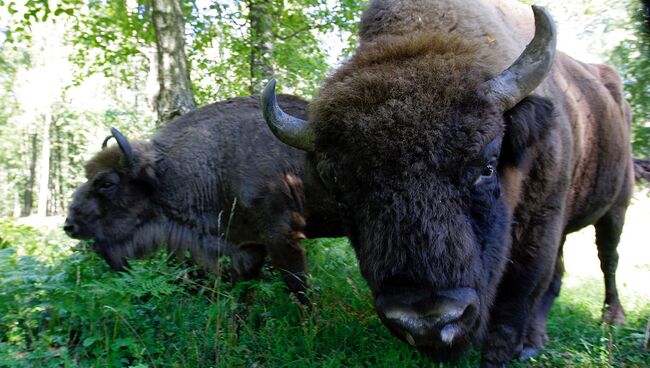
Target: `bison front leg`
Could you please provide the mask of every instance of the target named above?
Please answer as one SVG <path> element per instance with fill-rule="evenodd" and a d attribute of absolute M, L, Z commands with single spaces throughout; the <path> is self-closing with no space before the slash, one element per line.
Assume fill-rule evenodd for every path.
<path fill-rule="evenodd" d="M 510 262 L 499 286 L 496 299 L 491 310 L 491 319 L 488 334 L 483 346 L 481 363 L 481 367 L 503 367 L 522 350 L 526 329 L 530 321 L 538 310 L 540 298 L 548 290 L 556 268 L 556 261 L 562 234 L 562 227 L 557 219 L 562 217 L 547 214 L 542 217 L 531 219 L 529 223 L 534 224 L 524 232 L 524 238 L 513 243 Z M 546 301 L 552 303 L 554 297 Z"/>
<path fill-rule="evenodd" d="M 231 280 L 233 284 L 240 280 L 247 280 L 261 277 L 260 276 L 262 267 L 263 267 L 266 255 L 266 247 L 262 244 L 244 244 L 238 246 L 238 251 L 231 255 L 232 265 Z"/>
<path fill-rule="evenodd" d="M 538 355 L 541 349 L 548 340 L 548 336 L 546 330 L 549 312 L 555 300 L 559 295 L 562 283 L 562 278 L 564 271 L 564 265 L 562 255 L 563 245 L 566 237 L 563 236 L 556 261 L 554 274 L 549 286 L 537 305 L 536 311 L 530 320 L 526 330 L 522 348 L 518 355 L 520 360 L 527 360 Z"/>
<path fill-rule="evenodd" d="M 290 292 L 293 293 L 301 304 L 306 305 L 310 304 L 309 300 L 306 295 L 306 290 L 308 285 L 307 280 L 307 270 L 305 252 L 300 243 L 299 239 L 293 236 L 283 241 L 279 241 L 268 244 L 268 248 L 272 264 L 280 273 Z"/>

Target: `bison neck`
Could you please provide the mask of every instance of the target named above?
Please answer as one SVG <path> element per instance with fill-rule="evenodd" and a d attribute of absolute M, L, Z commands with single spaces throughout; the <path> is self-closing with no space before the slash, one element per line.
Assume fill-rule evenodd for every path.
<path fill-rule="evenodd" d="M 219 234 L 214 235 L 188 225 L 176 222 L 162 215 L 138 228 L 129 238 L 124 240 L 119 244 L 114 243 L 107 245 L 97 244 L 102 250 L 100 251 L 111 265 L 123 265 L 126 258 L 139 259 L 162 247 L 166 247 L 167 251 L 181 257 L 185 255 L 186 251 L 190 253 L 192 260 L 209 271 L 215 271 L 218 264 L 217 260 L 222 255 L 230 255 L 230 247 Z"/>

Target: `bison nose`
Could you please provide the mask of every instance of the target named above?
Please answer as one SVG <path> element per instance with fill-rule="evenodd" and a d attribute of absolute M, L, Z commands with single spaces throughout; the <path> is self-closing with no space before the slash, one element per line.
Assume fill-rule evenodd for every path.
<path fill-rule="evenodd" d="M 69 219 L 71 218 L 66 218 L 63 228 L 64 231 L 68 236 L 73 237 L 78 233 L 78 225 L 77 225 Z"/>
<path fill-rule="evenodd" d="M 432 293 L 426 292 L 416 295 L 378 295 L 375 304 L 380 317 L 391 330 L 410 344 L 414 346 L 448 346 L 471 330 L 475 323 L 478 316 L 479 306 L 479 299 L 476 291 L 470 288 L 457 288 Z"/>

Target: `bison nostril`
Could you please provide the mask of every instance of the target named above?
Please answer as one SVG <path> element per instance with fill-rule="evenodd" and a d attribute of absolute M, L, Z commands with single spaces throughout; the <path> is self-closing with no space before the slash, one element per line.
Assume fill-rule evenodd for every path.
<path fill-rule="evenodd" d="M 480 301 L 476 292 L 469 288 L 457 288 L 428 293 L 423 292 L 417 293 L 386 295 L 380 295 L 376 298 L 375 303 L 378 312 L 383 321 L 395 333 L 411 345 L 416 346 L 438 345 L 449 346 L 458 342 L 475 323 L 479 313 Z"/>
<path fill-rule="evenodd" d="M 440 332 L 440 338 L 442 342 L 448 345 L 451 345 L 455 337 L 459 335 L 460 331 L 460 329 L 457 325 L 453 324 L 449 324 L 442 328 Z"/>
<path fill-rule="evenodd" d="M 77 225 L 75 224 L 71 224 L 67 222 L 66 222 L 63 227 L 64 232 L 68 235 L 72 235 L 76 233 L 77 229 Z"/>
<path fill-rule="evenodd" d="M 415 340 L 411 334 L 407 332 L 406 331 L 404 335 L 406 340 L 411 346 L 416 346 L 416 344 Z"/>

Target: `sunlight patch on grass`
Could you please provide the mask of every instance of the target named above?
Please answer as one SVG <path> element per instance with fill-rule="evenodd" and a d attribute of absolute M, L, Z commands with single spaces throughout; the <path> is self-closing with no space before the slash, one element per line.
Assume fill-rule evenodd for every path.
<path fill-rule="evenodd" d="M 650 305 L 650 200 L 647 189 L 636 193 L 628 210 L 624 228 L 618 248 L 619 256 L 619 261 L 617 273 L 617 284 L 625 307 L 626 298 L 632 301 L 640 300 Z M 565 288 L 575 289 L 581 286 L 587 279 L 604 289 L 604 284 L 595 242 L 595 233 L 592 225 L 580 231 L 569 235 L 564 247 L 564 256 L 566 271 L 563 282 Z"/>

